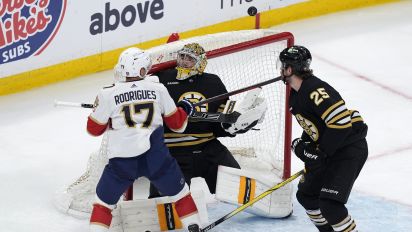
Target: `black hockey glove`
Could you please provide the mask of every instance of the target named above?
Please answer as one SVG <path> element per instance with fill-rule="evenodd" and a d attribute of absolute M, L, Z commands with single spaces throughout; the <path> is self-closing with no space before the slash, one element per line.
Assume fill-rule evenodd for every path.
<path fill-rule="evenodd" d="M 307 169 L 312 169 L 312 170 L 320 167 L 323 163 L 326 157 L 326 154 L 321 151 L 322 150 L 317 149 L 315 145 L 313 143 L 304 141 L 300 138 L 297 138 L 293 140 L 292 145 L 291 147 L 296 156 L 304 162 Z"/>
<path fill-rule="evenodd" d="M 195 109 L 193 105 L 193 103 L 192 103 L 188 100 L 184 98 L 184 99 L 176 103 L 178 104 L 175 104 L 179 107 L 180 107 L 186 112 L 188 116 L 192 116 L 195 110 Z"/>

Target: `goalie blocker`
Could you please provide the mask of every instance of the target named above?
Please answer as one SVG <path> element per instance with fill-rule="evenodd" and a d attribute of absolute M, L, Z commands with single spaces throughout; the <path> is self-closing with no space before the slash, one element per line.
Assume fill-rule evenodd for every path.
<path fill-rule="evenodd" d="M 216 199 L 225 202 L 236 205 L 242 205 L 250 201 L 259 195 L 283 180 L 274 173 L 269 171 L 263 171 L 252 169 L 236 169 L 223 166 L 219 166 L 218 170 L 216 190 Z M 289 184 L 273 192 L 273 193 L 268 196 L 258 201 L 248 208 L 244 210 L 255 215 L 272 218 L 281 218 L 289 216 L 292 212 L 292 201 L 293 185 Z"/>

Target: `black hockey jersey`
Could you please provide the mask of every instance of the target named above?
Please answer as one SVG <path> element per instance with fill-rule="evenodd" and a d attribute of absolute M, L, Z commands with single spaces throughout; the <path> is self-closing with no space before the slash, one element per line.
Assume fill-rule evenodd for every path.
<path fill-rule="evenodd" d="M 293 114 L 304 131 L 302 135 L 303 140 L 315 142 L 319 148 L 329 156 L 333 155 L 338 149 L 355 142 L 366 137 L 367 127 L 358 111 L 348 110 L 343 99 L 337 91 L 327 83 L 314 76 L 304 79 L 298 92 L 292 89 L 289 104 L 291 113 Z"/>
<path fill-rule="evenodd" d="M 221 80 L 217 75 L 205 73 L 183 80 L 176 80 L 177 70 L 175 69 L 170 69 L 154 74 L 159 77 L 159 81 L 168 89 L 169 93 L 175 102 L 176 103 L 184 98 L 189 100 L 194 103 L 222 94 L 227 92 L 226 88 Z M 219 123 L 211 122 L 189 122 L 184 133 L 176 133 L 165 127 L 165 141 L 170 150 L 182 148 L 189 149 L 200 149 L 207 142 L 218 137 L 232 136 L 224 130 Z M 228 98 L 226 99 L 211 102 L 195 108 L 196 110 L 202 112 L 222 112 Z"/>

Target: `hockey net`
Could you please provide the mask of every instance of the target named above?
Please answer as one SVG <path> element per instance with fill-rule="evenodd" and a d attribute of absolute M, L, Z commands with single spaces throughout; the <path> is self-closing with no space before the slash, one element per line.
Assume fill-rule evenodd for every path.
<path fill-rule="evenodd" d="M 279 75 L 278 58 L 279 53 L 285 48 L 293 45 L 293 35 L 287 32 L 279 33 L 275 31 L 266 29 L 267 30 L 253 30 L 226 32 L 196 37 L 177 41 L 152 48 L 147 50 L 151 53 L 153 62 L 152 72 L 163 70 L 175 66 L 176 52 L 186 44 L 196 42 L 202 45 L 207 52 L 208 62 L 206 72 L 217 74 L 226 85 L 228 92 L 274 78 Z M 251 130 L 244 134 L 240 134 L 233 138 L 219 138 L 219 140 L 229 148 L 243 169 L 249 169 L 256 172 L 269 171 L 281 179 L 290 177 L 290 155 L 291 117 L 287 107 L 288 101 L 288 89 L 282 82 L 277 82 L 263 87 L 261 95 L 266 99 L 268 107 L 263 123 L 258 125 L 255 130 Z M 58 209 L 73 216 L 82 217 L 88 217 L 90 213 L 95 194 L 95 188 L 105 165 L 108 161 L 107 154 L 107 143 L 106 136 L 104 136 L 99 150 L 91 154 L 87 166 L 86 172 L 71 184 L 56 193 L 54 202 Z M 236 100 L 241 100 L 245 93 L 241 93 L 230 98 Z"/>

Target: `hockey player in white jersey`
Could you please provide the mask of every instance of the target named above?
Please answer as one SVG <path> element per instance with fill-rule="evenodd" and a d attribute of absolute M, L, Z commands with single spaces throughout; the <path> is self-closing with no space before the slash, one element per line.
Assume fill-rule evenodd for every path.
<path fill-rule="evenodd" d="M 87 125 L 88 132 L 94 136 L 102 135 L 106 130 L 108 135 L 108 150 L 109 162 L 106 166 L 96 188 L 96 201 L 93 208 L 90 220 L 90 231 L 107 231 L 110 226 L 112 218 L 111 212 L 126 189 L 133 184 L 134 180 L 142 176 L 146 176 L 164 196 L 170 196 L 175 201 L 176 211 L 185 227 L 190 231 L 199 231 L 199 218 L 196 206 L 192 198 L 182 173 L 176 161 L 170 154 L 164 142 L 163 127 L 163 121 L 172 131 L 181 132 L 185 130 L 187 123 L 187 118 L 194 110 L 192 104 L 184 99 L 175 105 L 167 90 L 162 84 L 143 80 L 151 66 L 150 56 L 145 52 L 137 48 L 128 48 L 120 56 L 118 64 L 121 72 L 119 82 L 111 86 L 105 87 L 99 92 L 95 102 L 95 108 L 88 118 Z"/>

